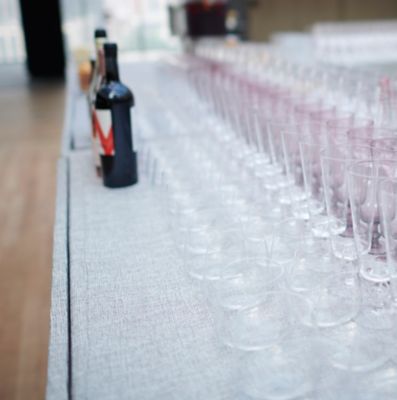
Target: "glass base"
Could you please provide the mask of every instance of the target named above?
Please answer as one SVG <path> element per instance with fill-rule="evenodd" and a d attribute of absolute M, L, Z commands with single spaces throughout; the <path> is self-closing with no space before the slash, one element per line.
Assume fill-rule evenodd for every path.
<path fill-rule="evenodd" d="M 385 260 L 380 260 L 373 256 L 368 255 L 361 257 L 362 268 L 361 266 L 360 270 L 360 274 L 365 280 L 373 282 L 377 282 L 381 283 L 389 281 L 389 271 Z"/>
<path fill-rule="evenodd" d="M 391 317 L 390 310 L 386 308 L 381 306 L 377 307 L 372 307 L 368 305 L 363 305 L 361 310 L 355 319 L 358 325 L 364 328 L 370 329 L 376 331 L 382 331 L 389 332 L 392 328 L 392 322 Z"/>
<path fill-rule="evenodd" d="M 311 361 L 304 358 L 298 343 L 288 344 L 284 343 L 266 350 L 248 355 L 242 363 L 241 378 L 241 386 L 240 391 L 249 399 L 253 399 L 282 400 L 307 398 L 306 396 L 313 390 L 314 384 L 313 376 L 310 372 L 308 365 Z"/>
<path fill-rule="evenodd" d="M 264 317 L 261 313 L 262 311 L 260 307 L 257 307 L 247 310 L 238 311 L 231 315 L 226 317 L 222 322 L 221 330 L 221 334 L 224 344 L 230 347 L 245 351 L 257 351 L 265 349 L 281 340 L 286 333 L 287 328 L 284 322 L 279 318 L 269 315 L 269 321 L 264 321 Z"/>
<path fill-rule="evenodd" d="M 354 372 L 364 372 L 373 370 L 385 364 L 389 358 L 385 342 L 380 339 L 378 335 L 363 328 L 354 321 L 336 328 L 327 330 L 324 336 L 324 346 L 326 349 L 326 357 L 328 362 L 335 368 L 339 370 Z"/>
<path fill-rule="evenodd" d="M 357 253 L 354 241 L 354 239 L 352 238 L 343 237 L 338 235 L 339 236 L 331 236 L 331 243 L 332 251 L 335 257 L 348 261 L 355 261 L 357 258 Z"/>

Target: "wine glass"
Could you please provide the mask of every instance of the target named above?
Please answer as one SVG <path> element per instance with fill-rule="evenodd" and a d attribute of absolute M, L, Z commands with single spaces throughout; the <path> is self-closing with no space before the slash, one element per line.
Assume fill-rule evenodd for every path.
<path fill-rule="evenodd" d="M 327 146 L 348 144 L 347 143 L 348 132 L 354 129 L 362 130 L 365 132 L 372 129 L 374 125 L 374 121 L 370 119 L 357 118 L 356 116 L 352 115 L 351 116 L 339 118 L 335 118 L 327 120 L 326 125 Z"/>
<path fill-rule="evenodd" d="M 295 338 L 303 334 L 312 326 L 311 320 L 312 316 L 311 305 L 304 297 L 298 294 L 290 292 L 284 289 L 269 291 L 264 291 L 259 302 L 255 297 L 255 302 L 244 307 L 217 307 L 217 322 L 219 335 L 224 344 L 230 347 L 244 351 L 259 351 L 274 346 L 280 341 L 288 337 Z"/>
<path fill-rule="evenodd" d="M 381 214 L 382 231 L 384 235 L 385 241 L 386 255 L 392 293 L 393 301 L 397 306 L 397 180 L 386 178 L 379 183 L 379 199 Z"/>
<path fill-rule="evenodd" d="M 299 143 L 300 149 L 300 153 L 303 170 L 303 174 L 306 194 L 307 196 L 307 204 L 310 224 L 314 235 L 321 238 L 329 238 L 329 219 L 326 212 L 325 199 L 321 166 L 320 159 L 320 155 L 324 147 L 321 143 L 317 142 L 302 141 Z"/>
<path fill-rule="evenodd" d="M 281 130 L 281 135 L 284 164 L 284 167 L 287 179 L 291 183 L 289 187 L 285 188 L 281 195 L 284 197 L 280 200 L 283 200 L 291 205 L 293 215 L 298 218 L 308 219 L 307 203 L 306 202 L 307 195 L 304 189 L 303 169 L 299 149 L 299 142 L 303 135 L 302 127 L 301 125 L 284 125 Z"/>
<path fill-rule="evenodd" d="M 353 222 L 353 228 L 355 240 L 360 262 L 360 272 L 366 279 L 380 282 L 388 280 L 388 271 L 386 267 L 386 253 L 384 233 L 381 224 L 379 202 L 379 184 L 382 179 L 387 178 L 393 178 L 397 176 L 397 162 L 384 160 L 371 160 L 354 163 L 348 168 L 348 186 Z"/>
<path fill-rule="evenodd" d="M 397 136 L 393 137 L 385 137 L 374 139 L 370 141 L 370 145 L 372 148 L 373 157 L 379 159 L 379 158 L 388 159 L 392 160 L 396 158 L 397 154 Z"/>
<path fill-rule="evenodd" d="M 397 130 L 394 129 L 382 128 L 373 125 L 371 126 L 355 128 L 348 131 L 347 136 L 349 141 L 354 142 L 358 144 L 362 144 L 366 145 L 370 143 L 373 139 L 387 138 L 397 136 Z"/>
<path fill-rule="evenodd" d="M 329 225 L 330 240 L 333 253 L 336 257 L 348 261 L 353 261 L 357 259 L 357 254 L 353 237 L 353 228 L 350 203 L 348 195 L 347 184 L 347 168 L 355 160 L 365 160 L 371 158 L 372 151 L 370 147 L 350 145 L 352 146 L 338 145 L 335 144 L 326 148 L 321 151 L 321 164 L 326 207 Z"/>
<path fill-rule="evenodd" d="M 257 254 L 248 252 L 245 257 L 238 258 L 223 267 L 218 279 L 214 280 L 209 286 L 208 291 L 209 295 L 213 300 L 217 306 L 231 310 L 241 310 L 258 304 L 262 301 L 265 294 L 270 291 L 279 289 L 282 287 L 284 272 L 284 267 L 268 257 L 258 257 Z"/>
<path fill-rule="evenodd" d="M 363 304 L 358 320 L 361 324 L 380 329 L 389 329 L 390 325 L 389 314 L 391 300 L 390 281 L 390 274 L 387 261 L 385 231 L 381 219 L 381 209 L 379 201 L 379 186 L 381 181 L 386 178 L 397 178 L 397 165 L 395 161 L 380 160 L 359 161 L 350 165 L 348 169 L 348 189 L 352 215 L 355 244 L 357 250 L 361 279 L 361 285 Z"/>

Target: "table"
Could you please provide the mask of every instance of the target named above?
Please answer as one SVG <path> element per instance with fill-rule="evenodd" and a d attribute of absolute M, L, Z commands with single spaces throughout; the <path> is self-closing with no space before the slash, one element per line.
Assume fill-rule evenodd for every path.
<path fill-rule="evenodd" d="M 177 253 L 170 232 L 160 189 L 143 180 L 136 187 L 114 190 L 105 189 L 95 175 L 90 147 L 90 139 L 87 109 L 77 104 L 84 97 L 78 96 L 71 77 L 68 82 L 67 114 L 62 145 L 62 156 L 58 168 L 57 214 L 55 228 L 52 301 L 47 399 L 206 399 L 216 400 L 241 398 L 236 395 L 235 354 L 223 345 L 217 334 L 215 315 L 200 287 L 187 277 L 181 256 Z M 121 69 L 123 80 L 133 88 L 139 100 L 141 91 L 151 90 L 146 83 L 162 77 L 156 73 L 159 64 L 155 61 L 124 63 Z M 153 113 L 152 129 L 166 133 L 168 127 L 160 109 Z M 337 394 L 331 391 L 330 398 L 348 398 L 345 391 Z M 395 366 L 389 362 L 390 371 L 395 373 Z"/>
<path fill-rule="evenodd" d="M 47 399 L 228 399 L 232 398 L 230 381 L 233 377 L 231 365 L 233 356 L 227 348 L 220 346 L 216 333 L 213 313 L 202 293 L 185 273 L 181 257 L 176 253 L 161 203 L 161 196 L 155 188 L 144 182 L 135 187 L 116 190 L 105 189 L 95 175 L 91 152 L 72 145 L 67 149 L 66 143 L 83 143 L 83 133 L 75 131 L 64 131 L 63 155 L 58 167 L 57 217 L 55 226 L 53 280 Z M 139 71 L 142 66 L 129 66 L 133 70 Z M 81 108 L 76 108 L 72 115 L 72 120 Z M 67 120 L 67 129 L 74 124 Z"/>

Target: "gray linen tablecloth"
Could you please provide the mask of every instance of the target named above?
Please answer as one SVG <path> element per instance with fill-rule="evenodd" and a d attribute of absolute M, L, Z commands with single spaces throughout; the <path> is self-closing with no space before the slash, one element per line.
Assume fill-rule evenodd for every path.
<path fill-rule="evenodd" d="M 220 345 L 221 340 L 216 335 L 214 315 L 197 283 L 187 277 L 180 255 L 176 252 L 159 190 L 144 182 L 132 188 L 113 190 L 106 189 L 95 175 L 92 157 L 90 149 L 89 120 L 84 97 L 76 95 L 76 87 L 69 83 L 62 151 L 65 158 L 59 162 L 57 206 L 55 230 L 50 343 L 47 394 L 47 400 L 72 399 L 118 399 L 161 400 L 176 399 L 219 400 L 240 399 L 235 392 L 234 357 L 228 349 Z M 160 64 L 155 62 L 123 63 L 121 69 L 122 80 L 137 92 L 138 113 L 141 99 L 155 98 L 154 83 L 162 77 Z M 170 133 L 163 104 L 152 102 L 150 111 L 150 126 L 140 126 L 146 137 L 157 136 Z M 337 398 L 339 394 L 332 390 L 330 399 Z M 344 398 L 351 400 L 343 388 Z"/>
<path fill-rule="evenodd" d="M 48 363 L 47 394 L 47 399 L 52 400 L 64 400 L 68 399 L 68 362 L 69 342 L 68 327 L 69 323 L 68 304 L 68 243 L 67 239 L 68 217 L 67 213 L 68 197 L 68 159 L 61 159 L 58 164 L 56 210 L 56 215 L 54 231 L 53 263 L 52 280 L 51 319 L 50 341 Z"/>
<path fill-rule="evenodd" d="M 130 188 L 115 190 L 105 189 L 94 173 L 92 157 L 88 152 L 70 154 L 69 220 L 71 329 L 71 354 L 66 367 L 70 369 L 71 399 L 231 399 L 232 356 L 226 348 L 220 346 L 216 333 L 213 314 L 196 282 L 189 279 L 184 269 L 181 257 L 177 254 L 162 205 L 160 193 L 146 183 Z M 66 287 L 63 275 L 63 287 L 59 288 L 54 278 L 48 399 L 65 398 L 65 346 L 59 349 L 59 343 L 65 340 L 65 304 L 59 304 Z M 57 263 L 54 267 L 55 279 L 60 272 Z M 62 238 L 57 229 L 56 242 Z M 57 247 L 55 253 L 65 249 Z M 55 262 L 61 256 L 55 254 Z M 63 373 L 54 373 L 54 368 Z M 59 196 L 65 196 L 61 189 Z"/>

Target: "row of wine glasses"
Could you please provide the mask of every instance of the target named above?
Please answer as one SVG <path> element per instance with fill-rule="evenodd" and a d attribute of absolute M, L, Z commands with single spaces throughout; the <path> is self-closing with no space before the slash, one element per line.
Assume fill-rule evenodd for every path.
<path fill-rule="evenodd" d="M 377 128 L 372 120 L 357 118 L 353 110 L 343 111 L 323 103 L 318 99 L 302 103 L 302 94 L 282 94 L 280 99 L 265 95 L 264 101 L 260 100 L 260 109 L 264 116 L 269 108 L 272 119 L 267 121 L 269 153 L 283 169 L 285 173 L 284 182 L 291 201 L 297 209 L 297 215 L 305 215 L 305 206 L 315 236 L 331 236 L 331 242 L 337 256 L 350 260 L 359 258 L 363 274 L 372 279 L 388 279 L 389 269 L 386 265 L 385 248 L 382 244 L 381 223 L 380 212 L 371 212 L 379 207 L 378 196 L 378 181 L 387 177 L 394 178 L 394 166 L 396 143 L 395 129 Z M 350 173 L 352 177 L 348 186 L 348 167 L 352 162 L 362 160 L 363 164 L 354 168 L 363 168 L 366 174 L 364 179 L 358 179 L 352 166 Z M 234 76 L 236 88 L 235 96 L 244 94 L 244 89 L 251 90 L 249 84 Z M 305 194 L 290 189 L 288 183 L 293 181 L 298 186 L 305 186 Z M 247 110 L 237 100 L 233 114 L 238 114 L 238 110 Z M 370 257 L 370 266 L 365 260 L 365 254 L 375 255 L 378 251 L 384 256 Z M 370 216 L 358 202 L 357 191 L 361 197 L 360 201 L 369 207 Z M 356 220 L 356 244 L 353 240 L 353 224 Z M 242 136 L 246 135 L 249 144 L 249 133 L 242 127 Z M 350 201 L 348 194 L 348 187 L 355 201 Z M 294 201 L 303 197 L 303 209 L 300 201 Z M 283 124 L 274 121 L 275 116 Z M 368 189 L 365 185 L 374 190 L 372 194 Z M 372 159 L 371 163 L 363 162 Z M 384 225 L 390 221 L 385 219 Z M 265 127 L 261 132 L 267 132 Z"/>
<path fill-rule="evenodd" d="M 397 47 L 397 24 L 393 21 L 377 21 L 351 22 L 336 22 L 318 23 L 313 26 L 311 32 L 317 57 L 325 61 L 350 65 L 365 63 L 392 63 L 396 61 L 395 50 Z"/>
<path fill-rule="evenodd" d="M 196 281 L 205 294 L 213 315 L 220 343 L 232 349 L 236 368 L 235 391 L 243 399 L 325 399 L 330 398 L 394 399 L 396 395 L 397 355 L 392 343 L 397 337 L 397 314 L 394 306 L 396 194 L 394 152 L 396 136 L 394 131 L 354 106 L 359 101 L 343 101 L 343 109 L 329 100 L 335 97 L 330 87 L 326 93 L 316 85 L 318 76 L 283 80 L 295 66 L 288 61 L 284 63 L 276 57 L 261 72 L 261 48 L 250 48 L 248 53 L 255 56 L 244 60 L 239 49 L 227 49 L 228 58 L 214 47 L 199 52 L 201 56 L 184 56 L 159 67 L 158 92 L 168 95 L 148 96 L 141 114 L 141 126 L 151 126 L 153 108 L 165 110 L 161 117 L 172 132 L 168 135 L 155 134 L 143 143 L 141 166 L 149 180 L 157 185 L 177 251 L 189 276 Z"/>

